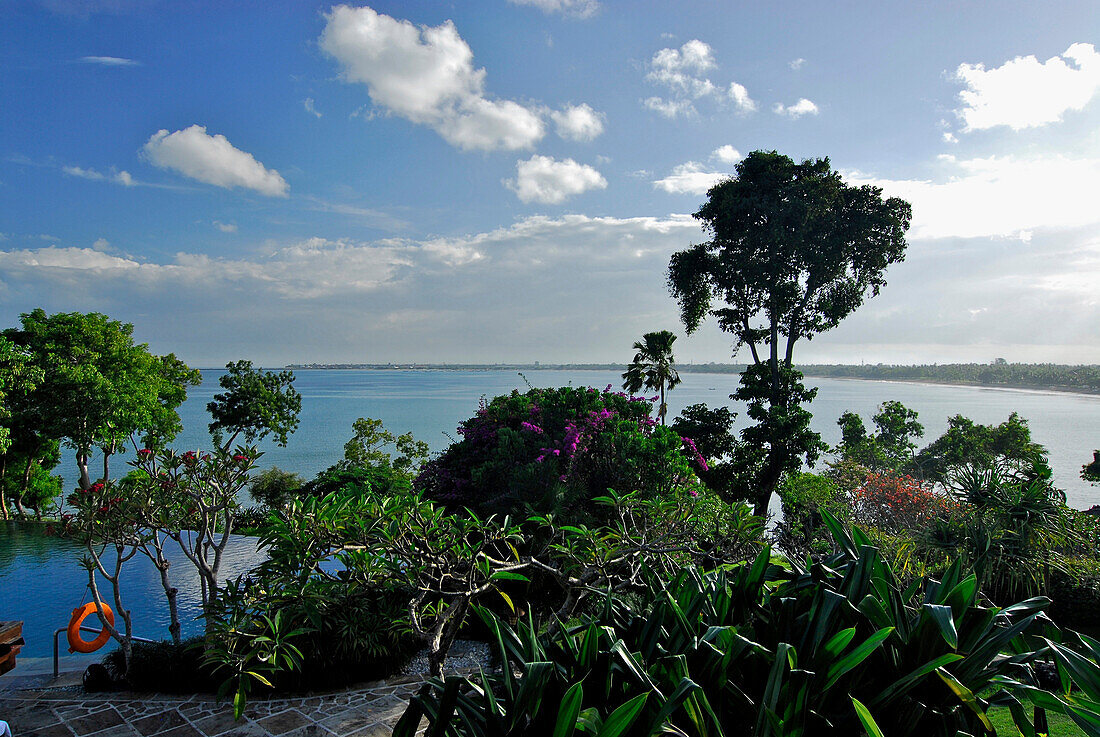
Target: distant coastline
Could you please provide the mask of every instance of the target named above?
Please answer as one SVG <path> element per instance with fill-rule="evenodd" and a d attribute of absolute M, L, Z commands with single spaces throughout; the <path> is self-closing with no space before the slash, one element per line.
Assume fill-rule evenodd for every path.
<path fill-rule="evenodd" d="M 1095 395 L 1100 395 L 1100 365 L 1021 364 L 998 362 L 991 364 L 937 364 L 913 365 L 868 364 L 864 365 L 824 364 L 803 365 L 798 367 L 806 376 L 818 378 L 842 378 L 915 383 L 1064 392 Z M 402 363 L 292 364 L 284 367 L 293 370 L 394 370 L 417 371 L 502 371 L 581 370 L 622 372 L 626 364 L 598 363 L 551 364 L 538 363 L 463 364 L 435 363 Z M 703 373 L 740 374 L 746 364 L 718 363 L 689 363 L 676 365 L 680 373 Z"/>

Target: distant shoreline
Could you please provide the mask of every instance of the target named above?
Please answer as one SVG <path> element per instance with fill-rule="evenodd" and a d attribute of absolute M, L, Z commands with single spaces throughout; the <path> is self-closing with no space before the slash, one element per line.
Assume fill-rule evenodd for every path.
<path fill-rule="evenodd" d="M 807 365 L 797 367 L 807 377 L 861 380 L 1014 390 L 1059 392 L 1095 396 L 1100 395 L 1100 366 L 1092 365 L 1077 366 L 1046 364 L 1007 364 L 953 364 L 910 366 L 886 365 Z M 418 363 L 384 364 L 292 364 L 284 367 L 291 370 L 382 370 L 427 371 L 601 371 L 622 372 L 627 368 L 624 364 L 440 364 Z M 707 363 L 703 364 L 677 364 L 680 373 L 740 374 L 744 369 L 744 364 Z M 1066 379 L 1070 381 L 1028 381 L 1012 380 L 1020 375 L 1039 374 L 1048 379 Z"/>

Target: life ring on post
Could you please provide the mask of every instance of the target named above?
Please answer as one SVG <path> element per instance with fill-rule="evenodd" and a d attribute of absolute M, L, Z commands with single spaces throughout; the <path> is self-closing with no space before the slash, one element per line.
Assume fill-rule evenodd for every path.
<path fill-rule="evenodd" d="M 106 644 L 110 637 L 109 630 L 105 626 L 96 638 L 90 642 L 82 639 L 80 632 L 81 625 L 86 618 L 97 611 L 97 605 L 92 601 L 73 610 L 71 618 L 67 628 L 67 640 L 69 644 L 69 652 L 90 653 L 94 652 Z M 114 615 L 108 604 L 102 603 L 103 618 L 112 626 L 114 625 Z"/>

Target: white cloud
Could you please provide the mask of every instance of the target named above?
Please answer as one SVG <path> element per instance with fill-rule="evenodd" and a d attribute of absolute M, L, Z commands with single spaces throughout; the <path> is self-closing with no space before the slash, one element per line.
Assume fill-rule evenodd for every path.
<path fill-rule="evenodd" d="M 686 194 L 699 195 L 704 194 L 719 181 L 728 177 L 728 173 L 708 170 L 701 162 L 689 161 L 675 167 L 670 175 L 664 178 L 653 182 L 653 186 L 671 194 Z"/>
<path fill-rule="evenodd" d="M 538 8 L 547 14 L 556 13 L 584 18 L 591 17 L 600 7 L 598 0 L 508 0 L 514 4 L 533 6 Z"/>
<path fill-rule="evenodd" d="M 725 163 L 736 163 L 745 157 L 736 149 L 732 145 L 726 144 L 714 150 L 711 154 L 711 158 L 716 159 Z"/>
<path fill-rule="evenodd" d="M 819 110 L 815 103 L 806 98 L 800 98 L 797 102 L 790 106 L 786 106 L 781 103 L 776 103 L 773 107 L 773 111 L 778 114 L 794 119 L 807 115 L 817 115 Z"/>
<path fill-rule="evenodd" d="M 110 242 L 105 238 L 100 237 L 93 243 L 92 248 L 98 251 L 107 251 L 110 247 Z"/>
<path fill-rule="evenodd" d="M 1074 43 L 1061 55 L 1040 63 L 1034 55 L 1012 59 L 1001 66 L 986 70 L 983 64 L 960 64 L 954 77 L 968 88 L 958 93 L 963 106 L 955 112 L 964 122 L 964 132 L 1007 126 L 1016 130 L 1059 122 L 1068 110 L 1081 110 L 1100 90 L 1100 55 L 1091 44 Z"/>
<path fill-rule="evenodd" d="M 226 233 L 234 233 L 238 231 L 238 226 L 234 223 L 224 223 L 215 219 L 212 224 L 220 231 Z"/>
<path fill-rule="evenodd" d="M 492 100 L 485 96 L 484 83 L 486 72 L 473 66 L 473 53 L 450 20 L 434 27 L 418 27 L 407 21 L 394 19 L 366 7 L 356 8 L 343 5 L 332 8 L 320 40 L 321 48 L 341 65 L 343 78 L 349 82 L 365 84 L 374 103 L 407 120 L 430 127 L 450 143 L 463 149 L 528 149 L 545 135 L 544 124 L 538 111 L 509 100 Z"/>
<path fill-rule="evenodd" d="M 669 118 L 674 118 L 689 115 L 696 112 L 693 104 L 688 100 L 673 101 L 654 96 L 645 99 L 643 103 L 645 107 Z"/>
<path fill-rule="evenodd" d="M 545 204 L 559 204 L 567 198 L 592 189 L 603 189 L 607 187 L 607 181 L 597 170 L 590 166 L 577 163 L 572 158 L 560 161 L 548 156 L 535 155 L 525 161 L 516 161 L 517 177 L 504 182 L 507 187 L 515 192 L 522 202 L 537 202 Z"/>
<path fill-rule="evenodd" d="M 317 110 L 315 106 L 315 101 L 311 98 L 307 97 L 302 101 L 304 109 L 309 113 L 313 115 L 318 118 L 322 118 L 322 114 Z"/>
<path fill-rule="evenodd" d="M 789 68 L 793 71 L 799 70 L 803 67 L 806 62 L 806 59 L 800 57 L 793 60 L 788 63 Z"/>
<path fill-rule="evenodd" d="M 605 114 L 596 111 L 587 104 L 583 103 L 576 106 L 568 105 L 560 111 L 553 111 L 549 114 L 556 126 L 558 135 L 563 139 L 581 141 L 591 141 L 603 133 Z"/>
<path fill-rule="evenodd" d="M 62 170 L 66 175 L 97 181 L 108 181 L 128 187 L 137 186 L 139 183 L 134 180 L 130 173 L 124 170 L 117 170 L 113 169 L 106 174 L 94 169 L 75 166 L 63 166 Z"/>
<path fill-rule="evenodd" d="M 691 39 L 678 48 L 664 48 L 655 53 L 648 65 L 646 80 L 652 84 L 663 87 L 667 90 L 668 98 L 653 96 L 643 100 L 644 106 L 666 117 L 673 118 L 695 114 L 694 101 L 709 97 L 722 102 L 731 101 L 740 114 L 756 110 L 756 103 L 752 100 L 744 86 L 736 82 L 730 84 L 727 91 L 714 84 L 705 74 L 717 67 L 711 46 L 698 39 Z"/>
<path fill-rule="evenodd" d="M 1100 223 L 1100 211 L 1095 206 L 1095 192 L 1100 191 L 1100 159 L 1073 159 L 1062 156 L 1028 157 L 1009 156 L 956 160 L 952 155 L 939 158 L 945 175 L 942 181 L 920 180 L 892 180 L 854 174 L 851 181 L 880 185 L 886 195 L 899 196 L 912 203 L 914 216 L 910 238 L 980 237 L 984 236 L 1017 237 L 1042 228 L 1070 228 Z"/>
<path fill-rule="evenodd" d="M 757 104 L 749 95 L 746 88 L 737 82 L 733 82 L 730 86 L 728 92 L 729 97 L 739 112 L 744 113 L 756 112 L 757 108 Z"/>
<path fill-rule="evenodd" d="M 115 67 L 140 66 L 140 62 L 132 59 L 108 56 L 85 56 L 78 60 L 82 63 L 94 64 L 104 66 Z"/>
<path fill-rule="evenodd" d="M 188 128 L 170 133 L 165 128 L 152 135 L 143 148 L 144 153 L 155 166 L 176 171 L 189 178 L 224 188 L 240 187 L 253 190 L 267 196 L 287 197 L 289 185 L 275 169 L 268 169 L 250 154 L 234 147 L 223 135 L 208 135 L 206 128 L 196 124 Z"/>
<path fill-rule="evenodd" d="M 949 143 L 953 144 L 958 143 L 958 139 L 953 133 L 949 132 L 944 132 L 942 135 L 942 139 L 945 143 Z"/>

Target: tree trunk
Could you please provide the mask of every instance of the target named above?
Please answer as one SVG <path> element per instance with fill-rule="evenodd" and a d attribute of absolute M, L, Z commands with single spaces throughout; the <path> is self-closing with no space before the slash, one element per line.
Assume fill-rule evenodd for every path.
<path fill-rule="evenodd" d="M 178 590 L 170 585 L 168 574 L 169 563 L 165 560 L 163 565 L 158 565 L 162 586 L 164 589 L 169 608 L 170 618 L 169 632 L 175 645 L 181 645 L 181 625 L 179 619 L 177 601 Z"/>
<path fill-rule="evenodd" d="M 439 633 L 433 639 L 429 653 L 429 668 L 432 675 L 439 678 L 443 678 L 443 664 L 465 617 L 469 599 L 463 596 L 457 603 L 453 604 L 453 613 Z M 506 663 L 504 667 L 508 667 Z"/>
<path fill-rule="evenodd" d="M 88 469 L 89 451 L 85 448 L 80 448 L 76 454 L 76 462 L 78 466 L 79 474 L 79 484 L 81 489 L 88 490 L 92 485 Z"/>
<path fill-rule="evenodd" d="M 757 497 L 754 504 L 754 515 L 765 517 L 768 513 L 771 498 L 782 477 L 783 459 L 780 451 L 773 447 L 769 452 L 765 465 L 756 480 Z"/>

